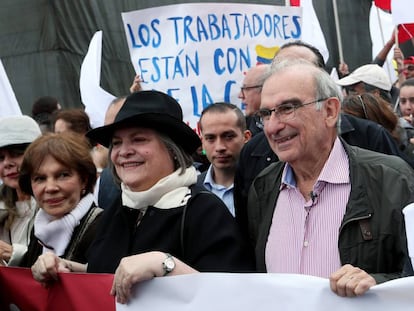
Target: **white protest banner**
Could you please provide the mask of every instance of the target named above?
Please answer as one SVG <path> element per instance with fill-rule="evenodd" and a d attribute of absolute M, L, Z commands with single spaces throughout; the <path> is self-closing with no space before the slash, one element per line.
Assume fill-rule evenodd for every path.
<path fill-rule="evenodd" d="M 22 115 L 22 113 L 9 80 L 3 65 L 2 61 L 0 59 L 0 90 L 1 102 L 0 117 L 5 117 L 9 116 Z"/>
<path fill-rule="evenodd" d="M 302 40 L 316 47 L 320 51 L 324 59 L 326 63 L 329 58 L 329 52 L 318 18 L 314 9 L 312 0 L 300 0 L 299 3 L 303 10 L 302 35 Z"/>
<path fill-rule="evenodd" d="M 401 24 L 412 23 L 414 22 L 414 18 L 412 10 L 412 4 L 413 4 L 412 0 L 392 0 L 391 3 L 392 18 L 395 25 Z"/>
<path fill-rule="evenodd" d="M 161 311 L 178 311 L 187 310 L 208 311 L 212 310 L 219 311 L 235 310 L 240 311 L 263 310 L 273 310 L 294 311 L 298 310 L 317 311 L 346 311 L 353 310 L 376 311 L 381 310 L 404 311 L 413 309 L 414 303 L 414 277 L 398 279 L 374 286 L 363 296 L 349 298 L 341 297 L 332 292 L 329 286 L 329 280 L 312 276 L 284 274 L 245 274 L 201 273 L 197 274 L 157 278 L 140 284 L 133 288 L 133 299 L 125 305 L 116 304 L 116 311 L 142 310 Z"/>
<path fill-rule="evenodd" d="M 113 95 L 101 88 L 100 84 L 101 68 L 102 44 L 102 31 L 97 31 L 91 40 L 88 51 L 83 61 L 80 72 L 80 93 L 82 101 L 85 107 L 85 112 L 88 114 L 92 128 L 103 126 L 106 111 L 108 106 L 115 97 Z"/>
<path fill-rule="evenodd" d="M 214 102 L 225 101 L 238 105 L 241 101 L 237 98 L 243 78 L 243 73 L 256 64 L 270 62 L 274 55 L 281 45 L 288 41 L 301 39 L 301 8 L 264 5 L 225 3 L 190 3 L 158 7 L 122 13 L 122 17 L 132 62 L 137 74 L 142 75 L 144 89 L 156 89 L 167 93 L 178 100 L 183 108 L 184 118 L 194 128 L 203 108 Z"/>
<path fill-rule="evenodd" d="M 414 203 L 407 205 L 403 210 L 404 217 L 406 228 L 407 242 L 409 255 L 411 259 L 412 266 L 414 267 Z"/>

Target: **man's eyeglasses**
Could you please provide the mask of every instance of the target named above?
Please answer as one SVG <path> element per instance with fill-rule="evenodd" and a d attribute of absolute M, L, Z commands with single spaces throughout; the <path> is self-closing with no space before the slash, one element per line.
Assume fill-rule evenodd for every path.
<path fill-rule="evenodd" d="M 288 101 L 272 109 L 260 109 L 257 114 L 257 116 L 262 124 L 266 123 L 270 118 L 273 112 L 274 112 L 279 121 L 284 122 L 288 121 L 295 118 L 295 111 L 300 108 L 309 105 L 324 101 L 329 98 L 318 99 L 307 103 L 303 103 L 298 100 L 294 100 Z"/>
<path fill-rule="evenodd" d="M 241 94 L 242 92 L 243 97 L 245 97 L 245 91 L 247 91 L 253 89 L 260 88 L 263 86 L 261 85 L 256 85 L 252 86 L 243 86 L 239 89 L 241 89 Z"/>

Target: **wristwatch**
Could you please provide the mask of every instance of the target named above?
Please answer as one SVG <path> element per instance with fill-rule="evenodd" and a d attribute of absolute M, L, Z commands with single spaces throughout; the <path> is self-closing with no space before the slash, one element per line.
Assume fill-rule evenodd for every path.
<path fill-rule="evenodd" d="M 165 276 L 174 270 L 174 269 L 176 265 L 174 260 L 171 254 L 167 253 L 164 254 L 167 256 L 163 262 L 162 265 L 164 272 L 164 276 Z"/>

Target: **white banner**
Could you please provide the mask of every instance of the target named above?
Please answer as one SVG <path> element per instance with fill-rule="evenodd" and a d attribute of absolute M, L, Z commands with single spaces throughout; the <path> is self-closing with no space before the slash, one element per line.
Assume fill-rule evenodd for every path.
<path fill-rule="evenodd" d="M 299 5 L 303 8 L 302 39 L 303 41 L 313 45 L 319 50 L 324 58 L 325 62 L 327 62 L 329 58 L 329 52 L 322 29 L 321 28 L 318 18 L 314 9 L 312 0 L 301 0 Z"/>
<path fill-rule="evenodd" d="M 407 242 L 409 255 L 411 259 L 412 266 L 414 267 L 414 203 L 411 203 L 403 209 L 403 211 L 405 222 L 406 228 Z"/>
<path fill-rule="evenodd" d="M 140 310 L 163 311 L 181 311 L 186 310 L 209 311 L 231 311 L 272 310 L 295 311 L 299 310 L 316 311 L 345 311 L 354 310 L 375 311 L 382 310 L 403 311 L 412 310 L 414 305 L 414 277 L 404 278 L 384 283 L 373 287 L 364 296 L 349 298 L 339 297 L 330 290 L 329 280 L 305 275 L 275 274 L 233 274 L 211 273 L 201 273 L 197 274 L 157 278 L 139 285 L 133 288 L 134 298 L 126 305 L 116 304 L 116 311 Z"/>
<path fill-rule="evenodd" d="M 1 99 L 0 110 L 0 117 L 5 117 L 9 116 L 22 115 L 22 113 L 9 80 L 4 68 L 2 61 L 0 59 L 0 95 Z"/>
<path fill-rule="evenodd" d="M 106 91 L 100 86 L 101 68 L 102 44 L 102 31 L 97 31 L 92 38 L 86 55 L 83 61 L 80 72 L 80 93 L 82 101 L 85 107 L 85 112 L 88 114 L 92 128 L 98 127 L 104 125 L 104 120 L 107 108 L 115 96 Z"/>
<path fill-rule="evenodd" d="M 195 127 L 203 108 L 214 102 L 222 101 L 240 104 L 238 97 L 244 72 L 259 62 L 270 62 L 278 48 L 288 41 L 301 39 L 301 8 L 264 5 L 225 3 L 192 3 L 164 6 L 123 13 L 122 16 L 132 62 L 137 74 L 142 75 L 144 89 L 154 89 L 166 92 L 179 101 L 182 106 L 185 120 Z"/>
<path fill-rule="evenodd" d="M 391 0 L 391 8 L 394 25 L 396 25 L 408 23 L 414 23 L 413 6 L 413 1 L 411 0 Z"/>

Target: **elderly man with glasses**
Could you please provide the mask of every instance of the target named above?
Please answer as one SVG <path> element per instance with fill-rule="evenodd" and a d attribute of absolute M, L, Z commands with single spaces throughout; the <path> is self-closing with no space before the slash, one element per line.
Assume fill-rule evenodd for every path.
<path fill-rule="evenodd" d="M 260 107 L 261 99 L 261 91 L 263 83 L 263 78 L 264 74 L 269 67 L 269 65 L 264 64 L 260 64 L 256 66 L 251 68 L 247 71 L 243 80 L 243 84 L 240 89 L 240 94 L 239 92 L 238 98 L 242 100 L 242 104 L 245 110 L 247 129 L 254 135 L 262 131 L 262 127 L 260 123 L 257 122 L 256 114 Z"/>
<path fill-rule="evenodd" d="M 274 65 L 263 85 L 260 115 L 268 142 L 280 161 L 272 164 L 262 171 L 253 182 L 248 197 L 248 219 L 249 235 L 255 248 L 257 269 L 263 272 L 304 274 L 329 278 L 332 291 L 341 296 L 351 296 L 362 295 L 377 283 L 400 277 L 404 266 L 408 259 L 405 231 L 402 208 L 414 200 L 414 172 L 402 159 L 351 146 L 338 136 L 338 127 L 340 123 L 341 95 L 334 82 L 325 71 L 307 62 L 288 60 Z"/>

